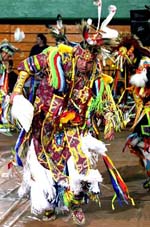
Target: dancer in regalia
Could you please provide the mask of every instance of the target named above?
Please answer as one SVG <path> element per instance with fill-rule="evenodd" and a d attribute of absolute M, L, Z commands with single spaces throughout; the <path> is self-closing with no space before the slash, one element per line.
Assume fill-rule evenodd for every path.
<path fill-rule="evenodd" d="M 89 25 L 85 22 L 82 30 L 84 39 L 81 43 L 74 46 L 59 44 L 55 47 L 49 47 L 39 54 L 28 58 L 21 62 L 18 68 L 19 72 L 19 77 L 11 97 L 12 105 L 12 115 L 19 121 L 23 128 L 16 143 L 16 163 L 24 166 L 23 180 L 19 190 L 19 196 L 23 197 L 30 194 L 31 204 L 31 212 L 37 215 L 40 214 L 47 218 L 54 218 L 58 211 L 70 211 L 76 224 L 85 224 L 85 217 L 80 205 L 85 204 L 90 200 L 100 202 L 99 198 L 100 194 L 100 185 L 102 181 L 102 177 L 97 167 L 98 156 L 101 155 L 110 174 L 112 184 L 115 191 L 115 198 L 118 197 L 119 201 L 123 200 L 127 202 L 130 198 L 127 187 L 110 159 L 106 153 L 107 149 L 104 143 L 99 140 L 99 133 L 96 121 L 98 115 L 103 113 L 109 113 L 116 114 L 111 103 L 112 99 L 106 99 L 110 94 L 109 85 L 113 79 L 109 76 L 103 74 L 99 54 L 101 55 L 101 47 L 108 43 L 108 39 L 103 39 L 99 29 L 95 32 L 94 36 L 90 37 L 89 32 Z M 24 84 L 29 75 L 37 75 L 42 78 L 41 82 L 36 92 L 36 97 L 33 105 L 23 97 L 22 92 Z M 21 159 L 22 155 L 28 143 L 29 146 L 25 163 Z M 102 96 L 104 95 L 106 101 L 102 103 Z M 108 114 L 109 118 L 109 123 L 111 118 Z"/>
<path fill-rule="evenodd" d="M 150 50 L 143 46 L 139 38 L 134 35 L 125 35 L 117 48 L 119 50 L 117 56 L 117 50 L 114 52 L 117 59 L 127 66 L 129 74 L 128 77 L 128 82 L 129 86 L 127 89 L 133 97 L 135 104 L 136 113 L 135 118 L 133 124 L 131 128 L 132 133 L 128 137 L 123 150 L 125 150 L 127 146 L 131 153 L 135 154 L 139 158 L 140 162 L 144 169 L 147 178 L 143 185 L 145 189 L 150 189 Z M 115 62 L 119 65 L 119 63 Z"/>
<path fill-rule="evenodd" d="M 10 126 L 9 121 L 10 121 L 10 117 L 8 113 L 9 103 L 10 98 L 9 95 L 9 74 L 8 76 L 9 70 L 9 60 L 12 59 L 13 56 L 18 49 L 9 42 L 8 40 L 4 39 L 0 44 L 0 132 L 4 133 L 10 130 Z"/>

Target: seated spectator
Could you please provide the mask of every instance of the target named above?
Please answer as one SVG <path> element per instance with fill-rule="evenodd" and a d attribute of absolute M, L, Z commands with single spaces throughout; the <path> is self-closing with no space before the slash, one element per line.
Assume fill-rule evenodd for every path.
<path fill-rule="evenodd" d="M 47 39 L 45 35 L 42 33 L 38 33 L 37 36 L 36 40 L 37 38 L 37 44 L 34 45 L 31 49 L 29 56 L 35 55 L 40 53 L 49 46 L 47 44 Z"/>

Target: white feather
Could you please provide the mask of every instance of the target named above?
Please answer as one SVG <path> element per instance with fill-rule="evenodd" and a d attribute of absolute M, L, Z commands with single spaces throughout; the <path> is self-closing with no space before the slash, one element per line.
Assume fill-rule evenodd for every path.
<path fill-rule="evenodd" d="M 114 16 L 116 12 L 117 9 L 115 5 L 111 5 L 108 7 L 108 11 L 109 13 L 105 20 L 102 22 L 101 27 L 102 28 L 107 26 Z"/>
<path fill-rule="evenodd" d="M 15 41 L 20 42 L 25 38 L 25 36 L 24 32 L 19 29 L 21 28 L 16 28 L 15 32 L 14 33 L 14 37 Z"/>
<path fill-rule="evenodd" d="M 97 6 L 98 8 L 98 19 L 97 30 L 99 30 L 100 24 L 101 13 L 102 5 L 102 1 L 100 0 L 95 0 L 97 1 L 93 1 L 93 4 Z"/>
<path fill-rule="evenodd" d="M 148 80 L 147 75 L 146 77 L 147 72 L 148 71 L 144 68 L 141 73 L 138 73 L 131 76 L 130 81 L 131 84 L 134 85 L 138 87 L 145 87 L 145 85 Z"/>
<path fill-rule="evenodd" d="M 87 23 L 90 27 L 92 24 L 92 19 L 90 18 L 88 18 Z"/>
<path fill-rule="evenodd" d="M 25 130 L 27 132 L 28 132 L 31 126 L 32 121 L 34 112 L 34 108 L 32 104 L 22 95 L 16 95 L 13 100 L 13 102 L 11 110 L 11 114 L 13 118 L 19 121 L 19 122 Z"/>
<path fill-rule="evenodd" d="M 102 23 L 100 29 L 104 32 L 100 35 L 102 35 L 102 38 L 108 38 L 113 39 L 114 37 L 114 39 L 118 37 L 118 31 L 114 29 L 112 29 L 108 27 L 107 26 L 114 16 L 116 12 L 117 9 L 116 6 L 112 5 L 111 4 L 108 8 L 109 13 L 107 17 Z"/>

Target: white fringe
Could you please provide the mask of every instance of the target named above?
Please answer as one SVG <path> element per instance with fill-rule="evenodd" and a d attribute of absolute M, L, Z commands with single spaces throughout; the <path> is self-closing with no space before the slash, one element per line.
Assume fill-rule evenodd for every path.
<path fill-rule="evenodd" d="M 88 175 L 84 176 L 81 177 L 83 177 L 83 181 L 86 181 L 91 184 L 90 187 L 90 191 L 97 194 L 98 193 L 100 192 L 100 188 L 99 185 L 103 180 L 103 179 L 99 171 L 97 170 L 99 169 L 94 170 L 96 169 L 90 169 Z"/>
<path fill-rule="evenodd" d="M 23 182 L 22 183 L 20 188 L 18 192 L 19 196 L 21 197 L 25 195 L 30 191 L 31 203 L 31 212 L 35 214 L 40 214 L 44 211 L 48 209 L 51 209 L 52 206 L 50 202 L 51 202 L 55 199 L 56 195 L 56 191 L 54 187 L 54 182 L 52 178 L 51 172 L 43 167 L 38 161 L 37 156 L 36 157 L 34 146 L 32 141 L 28 152 L 26 164 L 24 168 Z"/>
<path fill-rule="evenodd" d="M 69 176 L 70 182 L 69 180 L 70 186 L 70 188 L 73 193 L 77 195 L 82 191 L 82 187 L 81 183 L 82 181 L 90 183 L 90 191 L 92 191 L 94 193 L 99 193 L 100 191 L 99 185 L 103 180 L 101 175 L 97 169 L 90 169 L 87 175 L 79 174 L 77 170 L 76 169 L 74 162 L 73 157 L 70 157 L 67 163 L 68 164 Z M 94 138 L 90 133 L 85 136 L 82 136 L 81 134 L 81 148 L 85 155 L 89 160 L 91 164 L 92 167 L 96 167 L 96 164 L 98 160 L 98 155 L 107 155 L 105 154 L 107 150 L 107 149 L 105 144 L 95 138 Z"/>
<path fill-rule="evenodd" d="M 77 170 L 75 168 L 73 157 L 70 157 L 67 163 L 68 164 L 69 176 L 70 190 L 76 195 L 77 195 L 82 191 L 82 187 L 81 182 L 85 182 L 90 183 L 90 188 L 89 190 L 94 193 L 98 193 L 100 192 L 100 188 L 99 185 L 103 180 L 103 179 L 98 169 L 90 169 L 87 175 L 79 174 Z"/>
<path fill-rule="evenodd" d="M 97 165 L 96 164 L 98 161 L 98 156 L 101 155 L 105 155 L 105 154 L 107 150 L 105 143 L 95 138 L 89 133 L 85 136 L 82 136 L 81 134 L 81 146 L 82 150 L 87 157 L 88 157 L 90 162 L 93 167 Z"/>
<path fill-rule="evenodd" d="M 23 181 L 19 190 L 18 193 L 20 197 L 27 196 L 25 195 L 30 194 L 31 200 L 31 212 L 37 215 L 42 213 L 46 210 L 52 209 L 52 203 L 56 196 L 56 191 L 54 187 L 54 183 L 51 172 L 43 167 L 38 161 L 35 151 L 33 142 L 32 140 L 28 151 L 26 164 L 24 168 Z M 79 174 L 75 166 L 73 157 L 70 157 L 67 162 L 69 174 L 69 182 L 70 190 L 77 196 L 82 190 L 82 186 L 81 182 L 85 182 L 90 183 L 90 191 L 94 193 L 99 193 L 100 191 L 99 186 L 103 179 L 101 175 L 97 169 L 90 169 L 87 175 Z M 96 159 L 93 160 L 93 154 L 101 155 L 105 155 L 107 149 L 104 143 L 96 139 L 89 134 L 86 136 L 81 136 L 82 147 L 83 151 L 90 161 L 95 163 Z"/>
<path fill-rule="evenodd" d="M 76 170 L 73 157 L 71 156 L 68 161 L 67 163 L 68 167 L 69 175 L 69 180 L 70 190 L 76 195 L 78 195 L 81 191 L 81 181 L 80 176 L 77 170 Z"/>
<path fill-rule="evenodd" d="M 44 212 L 44 211 L 52 209 L 53 207 L 47 199 L 45 193 L 43 191 L 43 186 L 42 182 L 37 181 L 33 181 L 32 179 L 31 184 L 31 194 L 30 192 L 31 200 L 31 213 L 36 215 L 43 214 Z"/>
<path fill-rule="evenodd" d="M 26 163 L 23 170 L 23 179 L 20 187 L 18 191 L 18 194 L 20 198 L 29 196 L 30 192 L 31 184 L 31 175 L 28 163 L 26 161 Z"/>

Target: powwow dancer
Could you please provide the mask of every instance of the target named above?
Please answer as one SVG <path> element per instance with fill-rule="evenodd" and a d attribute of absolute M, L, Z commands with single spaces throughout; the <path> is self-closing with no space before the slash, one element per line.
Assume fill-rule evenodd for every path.
<path fill-rule="evenodd" d="M 8 82 L 8 73 L 9 61 L 13 56 L 18 49 L 5 39 L 0 44 L 0 132 L 5 132 L 9 130 L 10 126 L 9 124 L 10 116 L 8 116 L 8 112 L 9 104 L 10 97 L 8 93 L 9 93 Z"/>
<path fill-rule="evenodd" d="M 29 147 L 24 168 L 23 180 L 18 194 L 22 197 L 29 194 L 31 201 L 31 212 L 37 215 L 42 214 L 48 218 L 52 218 L 59 211 L 69 210 L 76 224 L 85 224 L 85 217 L 80 204 L 86 204 L 90 199 L 99 203 L 100 187 L 102 177 L 96 166 L 98 159 L 98 155 L 101 154 L 104 161 L 109 172 L 112 184 L 115 191 L 115 198 L 117 197 L 121 204 L 122 198 L 127 204 L 130 198 L 127 187 L 114 165 L 106 153 L 107 149 L 104 143 L 98 140 L 98 134 L 95 120 L 96 114 L 103 110 L 101 103 L 101 96 L 104 89 L 104 83 L 108 84 L 112 81 L 111 77 L 102 74 L 98 55 L 105 41 L 101 36 L 98 28 L 95 35 L 92 39 L 88 34 L 88 25 L 85 25 L 83 31 L 84 42 L 73 47 L 66 45 L 60 44 L 56 47 L 50 47 L 46 49 L 40 54 L 28 58 L 21 62 L 18 68 L 19 72 L 19 77 L 12 95 L 12 115 L 19 120 L 26 132 L 26 136 L 22 138 L 24 131 L 17 140 L 17 149 L 22 142 L 22 146 L 16 151 L 16 160 L 19 165 L 23 164 L 20 158 L 24 150 L 21 150 L 28 140 Z M 29 75 L 40 74 L 43 78 L 36 92 L 36 96 L 34 106 L 23 97 L 22 92 L 23 86 Z"/>
<path fill-rule="evenodd" d="M 10 59 L 11 61 L 13 57 L 16 52 L 20 52 L 20 49 L 11 44 L 7 39 L 4 39 L 0 44 L 0 132 L 2 133 L 9 134 L 10 130 L 14 128 L 13 122 L 10 121 L 12 120 L 11 118 L 9 109 L 10 105 L 9 78 L 9 74 L 8 76 L 9 70 L 9 65 Z M 21 42 L 24 38 L 25 37 L 24 32 L 17 28 L 14 33 L 14 38 L 16 42 Z"/>
<path fill-rule="evenodd" d="M 123 151 L 128 147 L 131 153 L 135 154 L 139 159 L 143 167 L 146 174 L 147 178 L 143 185 L 145 189 L 150 189 L 150 52 L 147 48 L 143 46 L 139 39 L 135 36 L 131 35 L 126 35 L 128 36 L 123 37 L 122 41 L 119 46 L 120 53 L 121 53 L 121 49 L 124 54 L 119 57 L 123 57 L 122 63 L 126 61 L 128 69 L 130 73 L 129 84 L 130 85 L 129 89 L 133 96 L 136 107 L 136 113 L 135 118 L 133 124 L 131 128 L 132 133 L 128 137 Z"/>
<path fill-rule="evenodd" d="M 140 61 L 140 63 L 138 69 L 137 69 L 135 74 L 131 76 L 130 82 L 134 87 L 133 92 L 133 96 L 135 97 L 137 108 L 136 118 L 132 127 L 133 133 L 127 138 L 127 142 L 126 143 L 128 146 L 131 152 L 138 156 L 140 161 L 144 169 L 145 173 L 147 177 L 146 181 L 143 183 L 143 187 L 150 190 L 150 57 L 143 56 Z M 149 51 L 149 56 L 150 56 L 150 52 Z"/>

